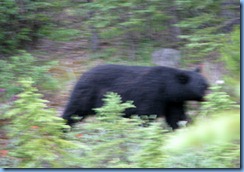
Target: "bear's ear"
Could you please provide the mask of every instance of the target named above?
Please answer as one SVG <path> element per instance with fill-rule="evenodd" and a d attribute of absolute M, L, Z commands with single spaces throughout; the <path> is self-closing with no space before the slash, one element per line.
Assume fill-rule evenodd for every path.
<path fill-rule="evenodd" d="M 202 73 L 200 72 L 202 71 L 201 67 L 198 67 L 194 69 L 194 72 Z"/>
<path fill-rule="evenodd" d="M 187 74 L 181 73 L 179 74 L 177 74 L 177 79 L 179 82 L 179 83 L 183 84 L 187 84 L 189 82 L 190 78 Z"/>
<path fill-rule="evenodd" d="M 196 66 L 196 69 L 193 71 L 196 72 L 201 73 L 203 70 L 203 64 L 199 64 L 197 68 Z"/>

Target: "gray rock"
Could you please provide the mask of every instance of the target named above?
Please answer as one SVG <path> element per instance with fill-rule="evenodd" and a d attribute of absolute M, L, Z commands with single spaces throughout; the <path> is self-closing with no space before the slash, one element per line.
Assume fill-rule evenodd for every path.
<path fill-rule="evenodd" d="M 226 70 L 224 68 L 224 64 L 220 62 L 217 63 L 210 60 L 205 60 L 203 63 L 203 70 L 202 72 L 208 80 L 210 84 L 214 84 L 219 80 L 223 80 L 224 76 L 225 74 L 226 76 Z"/>
<path fill-rule="evenodd" d="M 181 57 L 180 51 L 175 49 L 166 48 L 162 48 L 162 49 L 157 50 L 152 53 L 152 62 L 157 65 L 160 66 L 177 67 L 179 67 L 179 64 Z"/>

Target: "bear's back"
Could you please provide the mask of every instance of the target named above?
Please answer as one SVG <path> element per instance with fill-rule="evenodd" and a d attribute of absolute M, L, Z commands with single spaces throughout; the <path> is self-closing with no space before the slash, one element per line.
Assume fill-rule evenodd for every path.
<path fill-rule="evenodd" d="M 148 72 L 151 70 L 151 67 L 137 66 L 133 66 L 117 65 L 110 64 L 106 65 L 101 65 L 94 68 L 93 68 L 87 72 L 82 75 L 81 78 L 82 81 L 91 82 L 100 84 L 107 83 L 111 83 L 111 81 L 119 80 L 123 79 L 122 80 L 128 81 L 131 80 L 131 81 L 135 80 L 140 77 L 143 73 Z"/>
<path fill-rule="evenodd" d="M 151 74 L 155 76 L 156 75 L 165 75 L 163 74 L 170 75 L 168 74 L 173 75 L 178 72 L 180 72 L 180 70 L 168 67 L 156 66 L 151 67 L 149 66 L 132 66 L 122 65 L 109 64 L 105 65 L 101 65 L 93 68 L 87 72 L 82 76 L 84 79 L 87 78 L 99 80 L 111 80 L 123 77 L 125 77 L 128 79 L 135 79 L 142 76 L 144 77 L 146 75 Z"/>

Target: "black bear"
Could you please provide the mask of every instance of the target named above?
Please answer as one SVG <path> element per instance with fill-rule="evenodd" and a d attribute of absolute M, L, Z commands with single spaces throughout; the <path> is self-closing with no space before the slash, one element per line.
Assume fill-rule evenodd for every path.
<path fill-rule="evenodd" d="M 185 112 L 185 102 L 191 100 L 202 101 L 208 86 L 206 79 L 199 73 L 199 70 L 191 71 L 177 69 L 168 67 L 156 66 L 152 67 L 140 66 L 130 66 L 109 64 L 95 67 L 82 75 L 74 88 L 68 103 L 62 117 L 66 120 L 68 125 L 71 125 L 75 122 L 72 118 L 73 115 L 77 115 L 83 117 L 83 119 L 87 116 L 96 113 L 92 110 L 103 105 L 102 97 L 108 92 L 116 92 L 121 96 L 123 101 L 132 100 L 136 108 L 126 109 L 124 118 L 135 114 L 139 115 L 156 115 L 160 117 L 164 116 L 168 125 L 174 129 L 178 129 L 178 121 L 187 119 Z"/>

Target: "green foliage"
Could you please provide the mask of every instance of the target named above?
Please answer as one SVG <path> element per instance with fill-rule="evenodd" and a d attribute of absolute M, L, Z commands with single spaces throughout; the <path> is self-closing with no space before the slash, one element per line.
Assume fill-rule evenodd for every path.
<path fill-rule="evenodd" d="M 50 30 L 49 34 L 48 32 L 48 37 L 53 40 L 60 41 L 69 41 L 75 38 L 80 35 L 80 30 L 76 29 L 60 28 L 58 29 L 54 30 L 56 31 Z"/>
<path fill-rule="evenodd" d="M 113 34 L 117 36 L 121 33 L 122 35 L 125 32 L 141 31 L 141 29 L 146 27 L 147 29 L 150 27 L 158 27 L 160 22 L 164 21 L 167 17 L 163 11 L 160 7 L 164 7 L 163 5 L 167 2 L 153 1 L 140 1 L 136 0 L 132 1 L 114 1 L 110 0 L 105 2 L 105 1 L 98 0 L 91 3 L 87 3 L 82 6 L 94 13 L 91 19 L 88 21 L 97 28 L 109 28 L 105 30 L 104 29 L 104 33 L 111 32 L 109 35 Z M 146 19 L 153 17 L 155 20 L 149 21 Z M 148 25 L 150 21 L 150 26 Z M 124 29 L 128 29 L 127 31 Z"/>
<path fill-rule="evenodd" d="M 71 164 L 69 163 L 77 162 L 77 159 L 73 155 L 68 152 L 69 149 L 80 148 L 77 144 L 63 139 L 64 134 L 62 130 L 67 127 L 64 122 L 62 118 L 56 116 L 56 112 L 52 109 L 48 109 L 46 105 L 47 101 L 42 99 L 41 98 L 41 94 L 37 93 L 37 88 L 32 87 L 33 81 L 27 78 L 20 82 L 23 87 L 23 92 L 18 95 L 18 99 L 14 102 L 12 108 L 8 111 L 3 114 L 3 117 L 10 120 L 10 122 L 6 129 L 7 133 L 10 138 L 9 151 L 9 156 L 16 158 L 18 162 L 15 168 L 39 168 L 43 167 L 50 168 L 63 168 Z"/>
<path fill-rule="evenodd" d="M 48 72 L 53 64 L 41 62 L 26 52 L 23 52 L 6 60 L 0 60 L 0 95 L 4 100 L 15 95 L 9 104 L 1 104 L 1 122 L 7 119 L 6 126 L 0 126 L 8 135 L 10 139 L 6 150 L 0 150 L 0 164 L 6 167 L 44 167 L 48 168 L 57 167 L 68 168 L 72 167 L 103 168 L 217 168 L 235 168 L 240 166 L 240 119 L 238 107 L 222 89 L 221 85 L 214 85 L 211 89 L 212 93 L 206 97 L 208 101 L 202 104 L 200 116 L 196 118 L 193 125 L 174 132 L 165 132 L 158 122 L 149 123 L 150 117 L 146 118 L 146 122 L 135 116 L 131 118 L 122 118 L 124 110 L 128 108 L 134 108 L 133 102 L 122 102 L 120 96 L 114 93 L 110 93 L 105 96 L 103 107 L 95 109 L 97 113 L 95 118 L 87 120 L 76 126 L 67 134 L 60 132 L 67 127 L 54 111 L 47 108 L 45 101 L 33 86 L 45 89 L 52 89 L 59 85 Z M 68 41 L 72 39 L 88 37 L 101 41 L 99 45 L 102 50 L 93 54 L 93 58 L 101 58 L 117 63 L 129 63 L 136 63 L 141 62 L 145 65 L 150 65 L 150 56 L 155 47 L 178 46 L 179 42 L 171 43 L 171 38 L 175 36 L 172 27 L 176 26 L 180 29 L 183 48 L 184 60 L 198 62 L 206 58 L 217 57 L 219 53 L 229 72 L 228 82 L 239 86 L 240 70 L 240 28 L 236 27 L 232 33 L 225 35 L 221 29 L 228 21 L 222 14 L 224 0 L 208 0 L 204 1 L 184 0 L 167 1 L 157 0 L 135 0 L 129 1 L 115 0 L 77 1 L 62 0 L 58 1 L 23 0 L 19 1 L 7 0 L 1 0 L 0 6 L 0 53 L 14 54 L 16 49 L 29 47 L 45 35 L 56 41 Z M 27 79 L 17 82 L 18 80 L 31 76 L 32 80 Z M 59 11 L 60 7 L 66 8 Z"/>
<path fill-rule="evenodd" d="M 40 37 L 44 36 L 42 31 L 44 27 L 46 29 L 51 29 L 51 24 L 54 19 L 51 17 L 56 9 L 61 7 L 61 4 L 54 1 L 42 0 L 23 0 L 19 1 L 7 0 L 1 0 L 0 7 L 0 26 L 1 24 L 0 33 L 0 53 L 12 54 L 16 52 L 16 49 L 22 48 L 26 48 L 25 46 L 29 46 L 35 44 Z M 59 1 L 62 3 L 64 0 Z"/>
<path fill-rule="evenodd" d="M 104 99 L 104 106 L 100 108 L 96 108 L 95 111 L 97 112 L 96 116 L 97 117 L 90 122 L 86 122 L 81 125 L 77 125 L 70 133 L 80 138 L 80 142 L 86 145 L 86 150 L 81 151 L 80 157 L 82 162 L 80 167 L 87 168 L 119 168 L 132 167 L 129 165 L 133 162 L 129 157 L 133 155 L 137 151 L 139 143 L 141 142 L 140 133 L 140 120 L 137 118 L 122 118 L 123 112 L 126 108 L 135 108 L 130 101 L 122 103 L 120 96 L 114 93 L 107 93 Z"/>
<path fill-rule="evenodd" d="M 221 112 L 214 111 L 217 115 L 206 118 L 198 118 L 194 125 L 172 132 L 162 130 L 162 126 L 157 122 L 153 122 L 146 127 L 142 127 L 143 121 L 136 116 L 132 118 L 122 118 L 124 110 L 128 108 L 135 108 L 131 101 L 122 102 L 120 96 L 115 93 L 109 93 L 105 95 L 103 107 L 94 109 L 97 113 L 95 118 L 90 118 L 75 126 L 70 133 L 64 135 L 61 130 L 67 127 L 60 118 L 55 115 L 54 111 L 46 108 L 44 100 L 40 99 L 40 94 L 35 93 L 36 89 L 31 86 L 31 80 L 21 81 L 25 86 L 24 92 L 20 94 L 14 104 L 13 108 L 3 116 L 12 120 L 7 129 L 12 142 L 9 146 L 9 156 L 13 157 L 17 160 L 16 167 L 58 167 L 67 168 L 71 167 L 80 168 L 236 168 L 240 166 L 240 118 L 238 109 Z"/>
<path fill-rule="evenodd" d="M 95 119 L 89 119 L 81 124 L 76 126 L 69 135 L 77 138 L 83 145 L 83 149 L 74 151 L 81 157 L 81 163 L 80 167 L 85 168 L 157 168 L 162 168 L 163 166 L 164 155 L 162 147 L 165 138 L 164 136 L 164 132 L 158 122 L 154 122 L 146 127 L 142 127 L 144 121 L 137 116 L 130 118 L 121 118 L 125 109 L 136 107 L 130 101 L 124 102 L 121 101 L 121 97 L 117 94 L 112 92 L 106 94 L 104 99 L 104 107 L 94 109 L 97 113 Z"/>
<path fill-rule="evenodd" d="M 0 87 L 1 89 L 5 89 L 5 93 L 3 97 L 0 97 L 4 99 L 11 97 L 23 89 L 22 88 L 21 85 L 20 87 L 17 81 L 22 78 L 28 77 L 32 77 L 36 84 L 37 85 L 42 88 L 45 89 L 49 90 L 57 88 L 57 82 L 48 71 L 56 62 L 49 62 L 43 65 L 40 65 L 41 62 L 38 62 L 37 59 L 28 53 L 24 52 L 21 52 L 20 55 L 10 57 L 8 60 L 0 60 Z"/>
<path fill-rule="evenodd" d="M 94 37 L 94 33 L 98 34 L 99 39 L 114 43 L 119 52 L 124 54 L 120 56 L 131 58 L 137 60 L 134 56 L 134 54 L 142 50 L 137 48 L 139 48 L 141 43 L 150 42 L 151 44 L 153 39 L 156 42 L 161 45 L 162 41 L 155 39 L 155 35 L 159 34 L 168 27 L 167 23 L 170 17 L 167 13 L 168 11 L 168 7 L 172 4 L 168 0 L 163 2 L 158 0 L 150 1 L 149 0 L 143 1 L 138 0 L 128 1 L 115 1 L 111 0 L 105 1 L 99 0 L 88 3 L 81 4 L 79 8 L 85 9 L 81 12 L 77 10 L 78 15 L 86 16 L 86 20 L 85 25 L 81 26 L 84 28 L 84 33 L 90 38 Z"/>
<path fill-rule="evenodd" d="M 206 101 L 202 103 L 201 111 L 201 115 L 205 116 L 208 115 L 215 115 L 213 114 L 219 111 L 227 110 L 229 109 L 238 108 L 238 106 L 230 97 L 226 92 L 222 91 L 222 85 L 220 84 L 216 84 L 210 87 L 211 93 L 206 96 Z"/>
<path fill-rule="evenodd" d="M 126 109 L 131 108 L 135 108 L 135 107 L 132 103 L 132 101 L 128 101 L 124 103 L 122 103 L 122 101 L 119 95 L 115 93 L 111 92 L 113 93 L 107 93 L 107 94 L 103 100 L 104 101 L 104 105 L 102 108 L 98 108 L 94 109 L 98 115 L 98 119 L 102 120 L 101 121 L 105 120 L 105 121 L 107 120 L 111 122 L 112 122 L 111 119 L 115 120 L 119 118 L 122 114 L 122 112 Z"/>
<path fill-rule="evenodd" d="M 163 149 L 167 150 L 167 154 L 165 160 L 165 167 L 170 168 L 240 168 L 240 111 L 235 102 L 231 100 L 229 95 L 226 92 L 222 91 L 222 87 L 219 83 L 209 88 L 212 92 L 205 97 L 207 101 L 202 103 L 200 116 L 196 118 L 193 125 L 180 130 L 168 136 Z"/>
<path fill-rule="evenodd" d="M 167 138 L 164 134 L 162 128 L 161 124 L 159 123 L 154 122 L 148 127 L 143 130 L 145 131 L 141 133 L 143 140 L 142 144 L 141 142 L 141 147 L 139 152 L 133 157 L 135 162 L 135 167 L 138 168 L 164 168 L 164 163 L 166 156 L 166 152 L 163 148 L 164 143 Z"/>
<path fill-rule="evenodd" d="M 167 152 L 164 164 L 167 168 L 240 168 L 240 111 L 236 103 L 230 99 L 230 96 L 222 90 L 222 81 L 218 81 L 219 83 L 210 87 L 211 93 L 206 96 L 206 101 L 202 103 L 201 110 L 199 116 L 195 119 L 194 124 L 185 128 L 181 129 L 174 133 L 168 135 L 167 140 L 164 145 L 164 148 Z"/>
<path fill-rule="evenodd" d="M 223 45 L 221 49 L 222 60 L 224 61 L 226 66 L 230 73 L 232 77 L 234 77 L 238 79 L 240 78 L 240 27 L 236 27 L 233 32 L 232 31 L 229 35 L 228 34 L 224 40 L 225 43 Z"/>
<path fill-rule="evenodd" d="M 216 57 L 216 54 L 220 52 L 220 50 L 223 46 L 223 38 L 227 35 L 221 30 L 225 25 L 226 17 L 222 14 L 223 8 L 222 3 L 226 2 L 222 0 L 217 0 L 215 1 L 211 0 L 199 2 L 192 0 L 183 1 L 181 0 L 177 0 L 176 2 L 180 15 L 184 16 L 176 26 L 182 28 L 182 35 L 179 36 L 184 42 L 184 46 L 182 49 L 185 55 L 185 61 L 195 62 L 199 62 L 204 58 Z"/>
<path fill-rule="evenodd" d="M 210 145 L 206 145 L 198 149 L 187 149 L 186 151 L 178 153 L 171 153 L 171 154 L 168 158 L 165 163 L 165 167 L 168 168 L 239 168 L 240 166 L 240 145 L 235 143 L 221 143 L 223 144 Z"/>
<path fill-rule="evenodd" d="M 198 118 L 194 125 L 180 130 L 177 132 L 170 135 L 165 143 L 164 147 L 167 151 L 167 157 L 165 160 L 165 166 L 168 168 L 239 168 L 240 166 L 240 111 L 237 110 L 233 111 L 228 110 L 223 112 L 216 113 L 216 117 L 210 116 L 207 118 Z"/>
<path fill-rule="evenodd" d="M 152 61 L 150 57 L 154 49 L 152 44 L 154 43 L 152 42 L 144 42 L 146 43 L 141 43 L 137 46 L 135 51 L 133 50 L 121 50 L 120 48 L 116 47 L 108 47 L 100 50 L 100 51 L 93 53 L 90 54 L 90 57 L 94 59 L 101 58 L 99 59 L 104 59 L 106 62 L 118 64 L 132 65 L 136 65 L 153 66 Z"/>
<path fill-rule="evenodd" d="M 236 27 L 234 30 L 234 31 L 227 35 L 226 36 L 223 40 L 224 43 L 220 50 L 221 54 L 221 56 L 220 60 L 223 61 L 228 71 L 228 73 L 225 78 L 226 82 L 229 86 L 230 88 L 230 92 L 234 93 L 233 95 L 239 98 L 240 100 L 240 66 L 241 62 L 240 57 L 240 27 Z"/>

